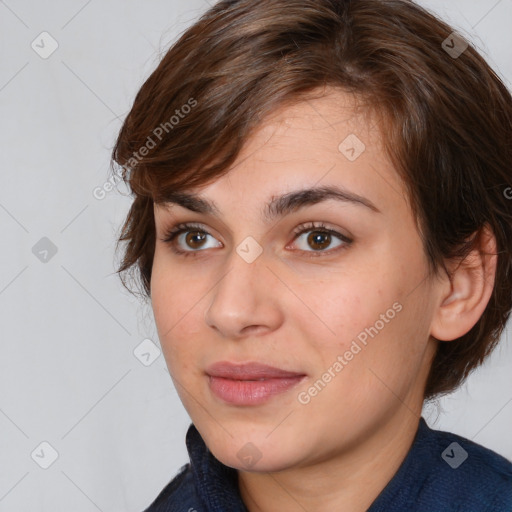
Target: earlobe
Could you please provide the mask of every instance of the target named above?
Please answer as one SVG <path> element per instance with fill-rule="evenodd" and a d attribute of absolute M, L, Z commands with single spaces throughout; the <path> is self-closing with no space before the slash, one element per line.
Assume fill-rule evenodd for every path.
<path fill-rule="evenodd" d="M 491 297 L 494 286 L 497 262 L 496 239 L 489 227 L 485 225 L 476 236 L 474 248 L 463 261 L 451 262 L 449 268 L 450 274 L 440 285 L 440 294 L 439 303 L 433 317 L 431 328 L 431 336 L 441 341 L 452 341 L 466 334 L 478 321 L 482 315 Z"/>

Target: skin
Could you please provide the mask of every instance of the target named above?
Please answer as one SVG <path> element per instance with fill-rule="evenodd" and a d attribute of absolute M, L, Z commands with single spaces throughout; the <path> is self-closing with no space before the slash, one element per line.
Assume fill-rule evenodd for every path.
<path fill-rule="evenodd" d="M 195 213 L 174 204 L 154 204 L 157 237 L 151 283 L 152 306 L 166 362 L 182 402 L 209 449 L 223 463 L 238 470 L 240 492 L 249 511 L 341 510 L 365 511 L 393 476 L 409 450 L 418 426 L 427 376 L 438 340 L 452 340 L 468 332 L 482 313 L 492 290 L 495 260 L 476 252 L 462 265 L 458 266 L 453 278 L 429 275 L 427 259 L 403 185 L 383 149 L 378 125 L 356 108 L 353 97 L 336 89 L 318 98 L 281 108 L 260 125 L 227 175 L 193 191 L 213 201 L 221 211 L 221 217 Z M 205 368 L 216 361 L 248 362 L 255 361 L 306 374 L 300 385 L 257 406 L 235 406 L 224 403 L 210 391 Z M 294 211 L 268 225 L 259 214 L 268 199 L 300 188 L 334 184 L 372 201 L 379 213 L 359 204 L 330 200 Z M 305 404 L 298 400 L 350 347 L 353 340 L 397 303 L 402 307 L 356 355 L 323 388 Z M 188 257 L 173 253 L 170 243 L 162 242 L 168 229 L 181 222 L 198 222 L 209 235 L 202 245 L 187 245 L 185 234 L 174 240 L 181 249 L 196 253 Z M 320 252 L 307 236 L 316 233 L 316 227 L 295 239 L 293 229 L 307 222 L 320 222 L 353 240 L 348 245 L 333 235 Z M 367 147 L 355 161 L 350 161 L 337 147 L 349 134 L 355 134 Z M 235 250 L 250 235 L 264 251 L 249 264 Z M 250 441 L 261 458 L 250 467 L 236 454 Z M 486 248 L 493 249 L 493 236 L 489 236 Z"/>

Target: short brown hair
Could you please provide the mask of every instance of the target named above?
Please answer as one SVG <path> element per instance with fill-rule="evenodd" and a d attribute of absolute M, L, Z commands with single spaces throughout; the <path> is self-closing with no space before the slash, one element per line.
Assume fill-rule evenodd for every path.
<path fill-rule="evenodd" d="M 423 8 L 407 0 L 224 0 L 212 7 L 178 39 L 140 89 L 122 127 L 112 153 L 112 168 L 118 163 L 135 197 L 118 241 L 126 243 L 119 272 L 137 276 L 144 295 L 149 296 L 155 241 L 153 202 L 160 202 L 167 192 L 208 184 L 229 171 L 244 143 L 266 115 L 279 106 L 298 101 L 328 85 L 354 94 L 364 106 L 380 114 L 386 150 L 405 184 L 432 271 L 446 270 L 445 260 L 467 256 L 484 225 L 490 227 L 496 238 L 499 255 L 493 293 L 482 317 L 468 333 L 453 342 L 439 342 L 426 387 L 425 399 L 453 390 L 495 348 L 512 308 L 512 202 L 505 192 L 510 189 L 512 162 L 512 97 L 502 81 L 471 45 L 458 56 L 446 50 L 463 40 L 453 38 L 453 29 Z"/>

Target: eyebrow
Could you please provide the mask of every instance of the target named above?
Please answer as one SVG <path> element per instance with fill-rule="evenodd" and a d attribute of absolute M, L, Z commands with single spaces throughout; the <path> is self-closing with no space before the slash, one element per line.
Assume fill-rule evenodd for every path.
<path fill-rule="evenodd" d="M 368 199 L 337 186 L 331 185 L 297 190 L 278 196 L 272 196 L 271 200 L 265 205 L 262 213 L 264 219 L 270 222 L 277 218 L 298 210 L 305 207 L 310 206 L 329 200 L 335 200 L 346 203 L 362 206 L 376 213 L 382 212 Z M 170 205 L 175 204 L 194 212 L 203 214 L 207 214 L 220 217 L 221 213 L 215 203 L 198 195 L 184 192 L 170 192 L 165 194 L 158 204 Z"/>

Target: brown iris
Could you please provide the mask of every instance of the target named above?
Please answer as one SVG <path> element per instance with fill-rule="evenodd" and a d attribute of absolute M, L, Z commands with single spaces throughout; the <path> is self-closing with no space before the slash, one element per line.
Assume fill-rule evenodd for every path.
<path fill-rule="evenodd" d="M 320 231 L 312 231 L 307 238 L 308 243 L 313 249 L 318 250 L 324 249 L 324 248 L 329 246 L 331 242 L 331 236 L 329 233 Z M 322 239 L 324 240 L 322 243 Z M 313 246 L 317 245 L 317 247 Z"/>
<path fill-rule="evenodd" d="M 192 248 L 200 248 L 203 242 L 204 242 L 207 235 L 206 233 L 199 231 L 192 231 L 187 233 L 186 238 L 186 244 L 190 246 Z"/>

